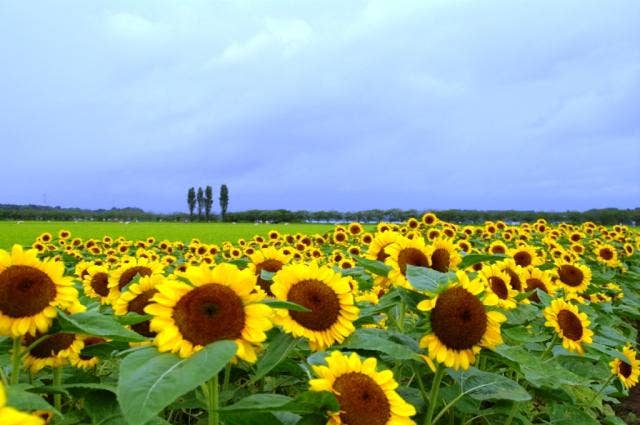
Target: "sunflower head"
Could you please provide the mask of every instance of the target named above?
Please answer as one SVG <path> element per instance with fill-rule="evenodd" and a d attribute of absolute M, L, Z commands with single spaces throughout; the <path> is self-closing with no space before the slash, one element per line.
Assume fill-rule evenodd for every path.
<path fill-rule="evenodd" d="M 611 371 L 614 376 L 617 376 L 625 388 L 629 389 L 637 385 L 640 374 L 640 362 L 637 358 L 637 352 L 633 349 L 631 345 L 628 345 L 623 348 L 622 352 L 626 358 L 626 360 L 622 360 L 617 358 L 610 362 Z"/>
<path fill-rule="evenodd" d="M 428 267 L 431 265 L 430 260 L 430 251 L 422 238 L 409 239 L 398 235 L 394 243 L 384 247 L 384 251 L 387 256 L 384 263 L 391 267 L 388 277 L 395 285 L 409 288 L 412 286 L 406 278 L 406 270 L 408 265 L 423 267 Z"/>
<path fill-rule="evenodd" d="M 321 365 L 312 367 L 318 378 L 310 380 L 310 391 L 328 391 L 334 393 L 340 405 L 340 412 L 330 412 L 330 424 L 335 425 L 343 424 L 359 425 L 414 424 L 410 417 L 416 414 L 415 407 L 403 400 L 395 390 L 399 386 L 390 370 L 377 371 L 377 360 L 373 358 L 368 358 L 363 361 L 357 354 L 346 355 L 334 350 L 326 359 L 326 366 Z"/>
<path fill-rule="evenodd" d="M 544 309 L 544 315 L 546 319 L 545 326 L 554 328 L 557 333 L 562 339 L 563 347 L 568 350 L 582 354 L 584 353 L 583 344 L 588 344 L 592 343 L 593 332 L 589 328 L 590 322 L 586 314 L 579 311 L 578 307 L 561 299 L 554 299 L 549 306 Z"/>
<path fill-rule="evenodd" d="M 119 297 L 122 290 L 128 285 L 135 280 L 136 276 L 142 277 L 154 274 L 162 274 L 165 266 L 161 263 L 147 258 L 139 257 L 125 257 L 122 262 L 114 267 L 109 276 L 109 298 L 112 303 Z"/>
<path fill-rule="evenodd" d="M 84 337 L 78 334 L 60 332 L 49 335 L 32 348 L 27 354 L 24 360 L 25 366 L 35 373 L 47 366 L 54 367 L 59 367 L 65 364 L 69 363 L 71 357 L 78 357 L 84 346 Z M 46 334 L 38 334 L 33 336 L 29 335 L 25 337 L 22 343 L 24 347 L 28 347 Z"/>
<path fill-rule="evenodd" d="M 256 283 L 268 296 L 273 296 L 270 287 L 272 282 L 264 279 L 260 276 L 263 270 L 272 273 L 278 272 L 283 266 L 291 261 L 292 256 L 272 247 L 269 247 L 256 252 L 249 256 L 250 262 L 248 267 L 256 277 Z"/>
<path fill-rule="evenodd" d="M 10 254 L 0 249 L 0 335 L 8 335 L 16 338 L 27 334 L 34 335 L 38 332 L 45 333 L 56 315 L 56 307 L 66 308 L 78 303 L 78 294 L 69 277 L 64 277 L 64 263 L 50 260 L 41 261 L 36 257 L 37 251 L 33 250 L 23 251 L 22 247 L 14 245 Z"/>
<path fill-rule="evenodd" d="M 274 277 L 271 288 L 276 298 L 296 303 L 310 310 L 304 311 L 279 310 L 276 314 L 275 321 L 286 331 L 297 337 L 304 337 L 308 339 L 310 347 L 315 350 L 322 350 L 337 342 L 341 342 L 355 330 L 353 323 L 358 317 L 359 310 L 354 304 L 354 298 L 348 277 L 344 277 L 327 266 L 319 266 L 314 262 L 308 265 L 300 264 L 294 264 L 283 267 Z"/>
<path fill-rule="evenodd" d="M 425 300 L 418 304 L 418 310 L 430 312 L 429 320 L 431 325 L 431 332 L 423 337 L 420 341 L 420 347 L 428 349 L 428 356 L 433 360 L 455 369 L 461 368 L 466 369 L 475 361 L 475 354 L 479 353 L 482 347 L 492 348 L 503 342 L 500 331 L 500 323 L 506 321 L 506 317 L 501 313 L 486 308 L 498 304 L 498 298 L 495 294 L 485 292 L 485 287 L 480 279 L 470 280 L 464 272 L 457 271 L 457 282 L 451 283 L 434 298 Z"/>
<path fill-rule="evenodd" d="M 446 239 L 436 239 L 429 248 L 429 267 L 437 271 L 445 273 L 456 268 L 461 261 L 458 248 L 450 241 Z"/>
<path fill-rule="evenodd" d="M 580 293 L 587 290 L 591 281 L 592 274 L 590 269 L 588 266 L 577 263 L 560 260 L 557 264 L 555 271 L 556 283 L 569 292 L 575 292 Z"/>
<path fill-rule="evenodd" d="M 183 357 L 188 357 L 208 344 L 221 340 L 234 340 L 237 345 L 236 357 L 252 363 L 256 361 L 256 347 L 266 339 L 265 332 L 272 327 L 271 317 L 272 311 L 268 306 L 262 303 L 263 295 L 255 290 L 255 277 L 248 269 L 240 270 L 234 265 L 224 263 L 216 266 L 212 269 L 205 265 L 188 267 L 183 275 L 183 281 L 172 280 L 168 279 L 156 286 L 157 291 L 151 299 L 151 303 L 144 308 L 145 313 L 153 315 L 150 325 L 150 330 L 157 333 L 155 343 L 161 352 L 171 351 Z"/>

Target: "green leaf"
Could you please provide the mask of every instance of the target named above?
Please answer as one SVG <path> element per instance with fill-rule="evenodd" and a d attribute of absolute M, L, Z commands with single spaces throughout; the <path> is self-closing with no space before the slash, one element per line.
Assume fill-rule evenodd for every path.
<path fill-rule="evenodd" d="M 501 261 L 508 257 L 504 255 L 477 254 L 468 254 L 463 257 L 461 263 L 456 267 L 461 270 L 478 263 L 482 263 L 485 262 L 492 263 L 497 261 Z"/>
<path fill-rule="evenodd" d="M 145 322 L 151 320 L 152 316 L 150 315 L 142 315 L 134 312 L 130 312 L 125 315 L 121 316 L 114 316 L 120 324 L 124 326 L 137 324 Z"/>
<path fill-rule="evenodd" d="M 542 363 L 539 356 L 534 355 L 527 351 L 522 347 L 518 347 L 505 345 L 501 345 L 493 349 L 494 352 L 511 361 L 518 367 L 524 375 L 526 380 L 536 387 L 546 387 L 554 389 L 559 389 L 563 384 L 576 385 L 588 385 L 590 380 L 579 376 L 564 368 L 553 358 L 547 360 Z"/>
<path fill-rule="evenodd" d="M 308 312 L 312 311 L 307 308 L 301 305 L 292 302 L 280 300 L 272 299 L 264 299 L 261 303 L 268 305 L 272 308 L 281 309 L 286 309 L 294 311 Z"/>
<path fill-rule="evenodd" d="M 261 269 L 260 274 L 261 279 L 265 280 L 266 281 L 271 281 L 276 272 L 271 272 L 265 269 Z"/>
<path fill-rule="evenodd" d="M 502 330 L 502 335 L 514 341 L 519 342 L 543 342 L 552 339 L 550 335 L 546 333 L 541 333 L 535 334 L 530 332 L 526 327 L 521 326 L 509 327 L 511 328 L 503 327 Z"/>
<path fill-rule="evenodd" d="M 55 409 L 40 396 L 26 390 L 30 387 L 26 384 L 19 384 L 6 387 L 7 395 L 7 404 L 10 406 L 23 411 L 28 411 L 41 410 L 50 411 L 59 414 Z"/>
<path fill-rule="evenodd" d="M 326 391 L 318 392 L 312 391 L 308 391 L 302 393 L 284 407 L 284 410 L 302 415 L 318 413 L 323 413 L 328 411 L 337 412 L 340 408 L 339 404 L 334 394 Z"/>
<path fill-rule="evenodd" d="M 358 329 L 343 342 L 339 347 L 357 350 L 368 350 L 381 352 L 397 360 L 413 360 L 422 361 L 419 355 L 404 345 L 390 341 L 390 335 L 383 331 L 376 329 Z"/>
<path fill-rule="evenodd" d="M 108 425 L 126 425 L 127 423 L 122 414 L 115 395 L 111 392 L 100 390 L 96 390 L 85 394 L 83 406 L 85 412 L 91 419 L 93 424 Z"/>
<path fill-rule="evenodd" d="M 94 312 L 85 312 L 68 316 L 62 311 L 58 309 L 58 318 L 60 325 L 62 331 L 80 333 L 108 338 L 115 341 L 136 342 L 146 341 L 146 338 L 130 330 L 124 328 L 113 316 L 109 316 Z"/>
<path fill-rule="evenodd" d="M 366 270 L 372 273 L 380 276 L 387 277 L 391 269 L 391 267 L 380 261 L 367 259 L 360 257 L 355 257 L 358 265 L 362 266 Z"/>
<path fill-rule="evenodd" d="M 574 425 L 578 424 L 583 425 L 599 425 L 599 422 L 590 416 L 579 408 L 568 403 L 556 403 L 551 405 L 549 415 L 551 424 L 556 425 Z"/>
<path fill-rule="evenodd" d="M 118 384 L 118 399 L 124 415 L 128 422 L 132 425 L 141 425 L 146 423 L 177 398 L 212 378 L 227 364 L 236 353 L 237 347 L 233 341 L 218 341 L 207 346 L 189 358 L 182 359 L 172 354 L 159 354 L 155 348 L 150 347 L 136 351 L 123 359 L 120 366 L 120 378 Z"/>
<path fill-rule="evenodd" d="M 285 411 L 303 415 L 318 413 L 323 413 L 327 411 L 339 411 L 339 405 L 337 400 L 333 394 L 328 392 L 316 392 L 309 391 L 304 392 L 294 399 L 287 396 L 276 394 L 256 394 L 250 395 L 231 405 L 220 408 L 220 411 L 227 414 L 236 413 Z"/>
<path fill-rule="evenodd" d="M 275 367 L 286 358 L 288 354 L 295 346 L 298 341 L 289 334 L 285 333 L 281 333 L 269 341 L 269 345 L 260 359 L 257 363 L 257 367 L 256 372 L 250 382 L 255 382 L 265 376 Z"/>
<path fill-rule="evenodd" d="M 221 417 L 225 425 L 254 425 L 258 424 L 263 425 L 282 425 L 282 422 L 269 412 L 248 412 L 238 413 L 234 412 L 232 413 L 221 412 Z M 203 421 L 202 424 L 207 423 Z"/>
<path fill-rule="evenodd" d="M 109 342 L 94 344 L 84 347 L 81 353 L 84 356 L 96 356 L 101 358 L 105 358 L 112 357 L 114 353 L 125 350 L 129 349 L 130 347 L 127 342 L 117 341 Z"/>
<path fill-rule="evenodd" d="M 450 281 L 455 279 L 455 273 L 452 272 L 444 273 L 428 268 L 408 265 L 406 271 L 406 275 L 407 279 L 415 289 L 432 293 L 436 293 L 440 287 Z"/>
<path fill-rule="evenodd" d="M 456 372 L 449 371 L 449 373 L 457 382 L 461 382 L 462 387 L 464 391 L 469 391 L 469 396 L 477 400 L 502 400 L 525 401 L 530 400 L 531 397 L 524 388 L 514 381 L 501 375 L 494 373 L 482 371 L 472 366 L 469 370 Z M 478 389 L 472 391 L 473 387 Z"/>
<path fill-rule="evenodd" d="M 227 413 L 234 412 L 265 411 L 273 411 L 278 410 L 293 400 L 291 397 L 277 394 L 255 394 L 245 397 L 234 404 L 220 408 L 219 410 Z"/>

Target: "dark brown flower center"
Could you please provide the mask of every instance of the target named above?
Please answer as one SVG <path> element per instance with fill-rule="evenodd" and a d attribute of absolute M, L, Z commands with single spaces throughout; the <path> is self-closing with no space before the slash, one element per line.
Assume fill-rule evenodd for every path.
<path fill-rule="evenodd" d="M 501 299 L 508 299 L 508 289 L 505 282 L 499 277 L 495 276 L 492 276 L 488 278 L 491 287 L 493 292 Z"/>
<path fill-rule="evenodd" d="M 0 312 L 7 316 L 14 318 L 33 316 L 43 311 L 55 298 L 57 293 L 55 284 L 47 274 L 37 268 L 25 265 L 11 265 L 0 273 Z"/>
<path fill-rule="evenodd" d="M 569 286 L 574 287 L 578 286 L 583 283 L 584 279 L 584 274 L 579 268 L 572 265 L 563 265 L 559 267 L 558 272 L 559 279 L 565 284 Z"/>
<path fill-rule="evenodd" d="M 142 315 L 146 314 L 143 309 L 149 304 L 149 300 L 156 294 L 157 290 L 151 289 L 140 294 L 130 301 L 128 305 L 128 311 L 137 313 Z M 150 321 L 145 321 L 130 326 L 134 331 L 144 336 L 149 337 L 153 337 L 157 334 L 155 332 L 151 331 L 149 327 Z"/>
<path fill-rule="evenodd" d="M 505 249 L 504 247 L 500 245 L 496 245 L 496 246 L 491 247 L 491 252 L 494 254 L 503 254 L 505 253 Z"/>
<path fill-rule="evenodd" d="M 470 349 L 481 341 L 487 328 L 487 316 L 484 305 L 479 299 L 462 287 L 454 287 L 446 290 L 439 295 L 430 317 L 433 332 L 446 347 L 455 350 L 463 350 Z"/>
<path fill-rule="evenodd" d="M 56 355 L 61 351 L 70 347 L 75 339 L 75 334 L 71 333 L 57 333 L 48 337 L 39 343 L 35 347 L 31 349 L 30 353 L 33 357 L 40 358 L 48 358 Z M 28 346 L 44 335 L 37 333 L 36 336 L 27 335 L 24 340 L 24 345 Z"/>
<path fill-rule="evenodd" d="M 619 372 L 624 378 L 628 378 L 631 375 L 632 371 L 632 367 L 627 363 L 623 361 L 620 361 L 619 368 Z"/>
<path fill-rule="evenodd" d="M 91 279 L 90 285 L 93 290 L 99 295 L 103 297 L 107 296 L 109 294 L 108 283 L 108 274 L 104 272 L 98 272 L 93 275 Z"/>
<path fill-rule="evenodd" d="M 540 289 L 548 294 L 548 290 L 545 284 L 541 280 L 534 278 L 528 278 L 526 281 L 526 288 L 525 292 L 532 291 L 536 289 Z M 539 295 L 535 292 L 529 296 L 529 299 L 535 302 L 540 302 Z"/>
<path fill-rule="evenodd" d="M 606 261 L 611 260 L 613 257 L 614 256 L 612 251 L 608 248 L 604 248 L 599 251 L 600 257 Z"/>
<path fill-rule="evenodd" d="M 269 272 L 274 273 L 278 271 L 283 267 L 283 263 L 278 260 L 274 259 L 267 259 L 255 265 L 255 273 L 257 276 L 257 284 L 270 296 L 274 296 L 270 288 L 272 282 L 267 280 L 262 279 L 261 275 L 261 271 L 265 270 Z"/>
<path fill-rule="evenodd" d="M 384 262 L 388 256 L 390 255 L 386 253 L 385 248 L 386 247 L 384 247 L 380 249 L 376 256 L 376 260 L 379 261 Z"/>
<path fill-rule="evenodd" d="M 333 384 L 333 388 L 337 393 L 336 397 L 340 405 L 340 418 L 345 425 L 385 425 L 389 420 L 391 416 L 391 406 L 382 388 L 369 376 L 360 372 L 349 372 L 338 377 Z"/>
<path fill-rule="evenodd" d="M 561 310 L 557 315 L 559 326 L 563 333 L 563 336 L 572 340 L 576 341 L 580 340 L 583 334 L 583 328 L 582 324 L 580 320 L 573 312 L 566 310 Z"/>
<path fill-rule="evenodd" d="M 144 266 L 134 266 L 124 271 L 121 275 L 118 282 L 118 290 L 123 288 L 132 281 L 136 274 L 143 276 L 148 276 L 152 274 L 152 270 L 148 267 Z"/>
<path fill-rule="evenodd" d="M 308 280 L 303 280 L 293 285 L 289 290 L 287 296 L 287 300 L 303 306 L 310 310 L 309 312 L 291 311 L 289 313 L 294 320 L 306 328 L 316 331 L 320 331 L 328 329 L 337 321 L 340 311 L 340 303 L 337 295 L 331 287 L 318 280 L 312 279 Z"/>
<path fill-rule="evenodd" d="M 431 268 L 437 271 L 445 273 L 448 272 L 450 263 L 450 253 L 444 248 L 438 248 L 432 253 L 431 258 L 431 264 L 430 268 Z"/>
<path fill-rule="evenodd" d="M 403 275 L 406 275 L 406 271 L 407 265 L 417 266 L 422 267 L 428 267 L 428 258 L 420 249 L 410 247 L 408 248 L 401 249 L 398 255 L 398 263 L 400 270 Z"/>
<path fill-rule="evenodd" d="M 505 272 L 509 275 L 510 279 L 509 283 L 512 288 L 513 289 L 519 291 L 523 290 L 522 289 L 522 284 L 519 275 L 514 271 L 510 269 L 505 269 Z"/>
<path fill-rule="evenodd" d="M 524 251 L 518 251 L 513 257 L 516 264 L 520 266 L 525 267 L 529 266 L 532 262 L 532 258 L 530 254 L 528 252 Z"/>
<path fill-rule="evenodd" d="M 215 283 L 210 283 L 196 288 L 184 295 L 174 306 L 173 318 L 183 338 L 195 345 L 204 345 L 220 340 L 232 340 L 240 338 L 245 322 L 245 312 L 241 298 L 229 287 Z"/>

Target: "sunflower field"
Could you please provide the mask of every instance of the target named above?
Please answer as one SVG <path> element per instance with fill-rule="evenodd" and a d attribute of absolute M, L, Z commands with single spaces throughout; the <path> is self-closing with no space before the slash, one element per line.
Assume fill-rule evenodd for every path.
<path fill-rule="evenodd" d="M 120 238 L 82 239 L 65 230 L 42 234 L 29 246 L 0 251 L 0 425 L 58 424 L 131 425 L 189 424 L 263 425 L 550 424 L 633 424 L 637 417 L 619 406 L 638 382 L 640 371 L 637 349 L 640 309 L 640 232 L 625 226 L 602 227 L 593 223 L 571 224 L 487 222 L 482 226 L 447 223 L 431 212 L 403 223 L 341 224 L 324 234 L 285 234 L 277 232 L 213 245 L 202 242 Z"/>

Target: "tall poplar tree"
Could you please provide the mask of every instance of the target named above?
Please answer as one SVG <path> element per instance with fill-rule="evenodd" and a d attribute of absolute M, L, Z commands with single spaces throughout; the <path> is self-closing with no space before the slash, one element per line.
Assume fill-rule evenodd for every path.
<path fill-rule="evenodd" d="M 188 191 L 187 199 L 190 217 L 190 220 L 193 220 L 193 216 L 196 203 L 196 195 L 194 187 L 190 187 Z"/>
<path fill-rule="evenodd" d="M 220 193 L 219 198 L 221 213 L 221 220 L 225 222 L 225 218 L 227 210 L 229 200 L 229 196 L 228 189 L 226 185 L 227 184 L 222 184 L 220 188 Z"/>
<path fill-rule="evenodd" d="M 205 189 L 204 195 L 204 199 L 205 217 L 208 222 L 209 220 L 213 202 L 212 186 L 207 185 Z"/>
<path fill-rule="evenodd" d="M 197 193 L 197 204 L 198 214 L 199 220 L 202 220 L 202 216 L 204 204 L 204 198 L 203 189 L 199 186 Z"/>

